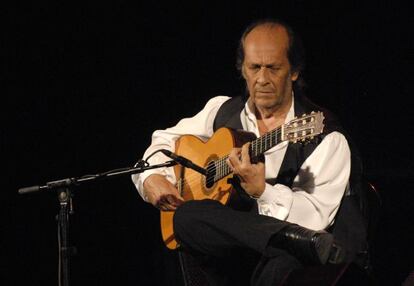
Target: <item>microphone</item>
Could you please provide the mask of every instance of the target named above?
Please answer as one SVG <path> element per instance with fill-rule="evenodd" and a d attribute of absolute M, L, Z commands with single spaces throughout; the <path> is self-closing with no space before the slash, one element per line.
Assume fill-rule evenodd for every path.
<path fill-rule="evenodd" d="M 168 150 L 164 149 L 160 149 L 160 153 L 161 152 L 165 155 L 181 165 L 185 167 L 190 168 L 206 176 L 207 174 L 207 170 L 195 164 L 191 161 Z"/>
<path fill-rule="evenodd" d="M 41 186 L 30 186 L 32 187 L 28 187 L 20 188 L 18 191 L 19 194 L 24 194 L 34 192 L 40 191 L 41 190 Z"/>

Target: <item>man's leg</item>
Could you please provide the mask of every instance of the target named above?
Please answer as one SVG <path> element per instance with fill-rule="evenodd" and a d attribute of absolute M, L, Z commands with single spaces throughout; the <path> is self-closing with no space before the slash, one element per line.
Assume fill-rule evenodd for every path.
<path fill-rule="evenodd" d="M 196 200 L 192 201 L 188 201 L 178 208 L 174 216 L 174 232 L 177 239 L 181 245 L 194 251 L 205 254 L 221 257 L 233 249 L 238 248 L 248 248 L 263 254 L 267 246 L 269 239 L 283 228 L 289 223 L 265 216 L 255 215 L 251 213 L 232 210 L 231 208 L 227 207 L 216 201 L 210 200 Z"/>

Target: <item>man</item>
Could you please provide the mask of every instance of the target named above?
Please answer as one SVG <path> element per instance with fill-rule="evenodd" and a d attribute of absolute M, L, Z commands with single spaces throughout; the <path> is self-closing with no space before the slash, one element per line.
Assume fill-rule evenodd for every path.
<path fill-rule="evenodd" d="M 255 200 L 255 205 L 250 212 L 235 210 L 210 200 L 184 202 L 175 186 L 176 179 L 172 169 L 155 169 L 133 177 L 133 181 L 143 199 L 163 211 L 176 211 L 174 218 L 174 233 L 182 247 L 205 262 L 207 256 L 224 261 L 235 258 L 234 253 L 253 253 L 252 257 L 257 257 L 250 272 L 238 273 L 228 278 L 218 265 L 211 271 L 211 263 L 204 263 L 211 282 L 223 285 L 227 282 L 236 285 L 233 278 L 249 275 L 252 285 L 277 285 L 291 270 L 309 264 L 325 264 L 333 250 L 333 236 L 325 231 L 333 222 L 349 182 L 351 163 L 351 155 L 348 142 L 334 118 L 326 110 L 326 131 L 319 142 L 313 142 L 305 146 L 283 142 L 265 152 L 265 162 L 251 163 L 247 145 L 232 150 L 227 161 L 236 178 L 235 187 Z M 240 45 L 239 66 L 247 87 L 248 95 L 247 101 L 241 97 L 232 98 L 221 96 L 210 99 L 204 108 L 192 118 L 183 119 L 174 127 L 154 132 L 151 145 L 144 154 L 144 158 L 159 149 L 168 149 L 174 152 L 174 141 L 182 135 L 192 134 L 206 140 L 211 137 L 216 129 L 223 126 L 244 129 L 260 136 L 291 120 L 304 112 L 316 111 L 321 109 L 299 94 L 298 84 L 303 66 L 302 51 L 298 40 L 289 26 L 276 20 L 264 20 L 255 23 L 247 28 L 241 39 Z M 165 162 L 168 158 L 159 153 L 150 158 L 150 164 Z"/>

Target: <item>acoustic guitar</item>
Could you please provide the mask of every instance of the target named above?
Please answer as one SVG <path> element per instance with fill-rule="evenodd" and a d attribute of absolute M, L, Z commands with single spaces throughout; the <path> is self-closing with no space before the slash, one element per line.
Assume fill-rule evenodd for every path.
<path fill-rule="evenodd" d="M 265 134 L 258 138 L 252 133 L 240 130 L 235 130 L 225 127 L 218 129 L 208 141 L 204 142 L 197 137 L 192 135 L 183 135 L 176 142 L 175 153 L 189 159 L 194 163 L 205 168 L 207 172 L 206 176 L 191 169 L 176 165 L 174 170 L 177 180 L 176 187 L 185 201 L 192 200 L 212 199 L 220 201 L 223 205 L 227 203 L 230 195 L 233 191 L 232 186 L 228 180 L 232 178 L 232 172 L 225 161 L 233 147 L 240 147 L 245 143 L 250 142 L 249 151 L 250 157 L 253 163 L 268 150 L 280 143 L 284 141 L 289 141 L 293 143 L 301 142 L 305 142 L 322 133 L 324 126 L 323 122 L 324 118 L 323 113 L 318 111 L 303 115 Z M 161 211 L 161 229 L 163 240 L 166 245 L 169 249 L 176 249 L 178 244 L 174 237 L 173 224 L 174 211 Z"/>

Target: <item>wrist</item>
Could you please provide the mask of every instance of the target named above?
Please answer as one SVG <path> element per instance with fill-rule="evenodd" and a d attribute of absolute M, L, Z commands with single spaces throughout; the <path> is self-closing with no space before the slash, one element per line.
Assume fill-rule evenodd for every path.
<path fill-rule="evenodd" d="M 261 195 L 253 194 L 249 194 L 249 197 L 256 200 L 260 198 Z"/>
<path fill-rule="evenodd" d="M 248 193 L 249 196 L 254 199 L 259 199 L 262 195 L 264 192 L 265 188 L 263 186 L 262 190 L 261 190 L 254 192 Z"/>

